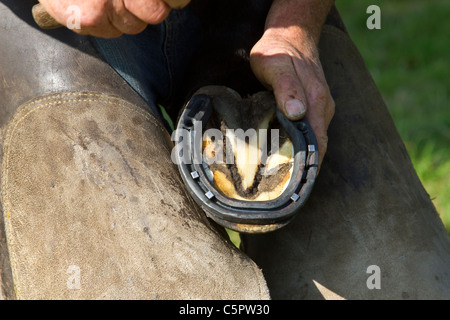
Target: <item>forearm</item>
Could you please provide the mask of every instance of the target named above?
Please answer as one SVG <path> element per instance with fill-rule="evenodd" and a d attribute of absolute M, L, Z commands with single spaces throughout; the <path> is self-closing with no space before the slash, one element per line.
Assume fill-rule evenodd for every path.
<path fill-rule="evenodd" d="M 314 50 L 318 43 L 322 27 L 330 10 L 334 3 L 334 0 L 274 0 L 266 20 L 266 35 L 277 37 L 282 37 L 291 42 L 291 44 L 297 47 L 301 46 L 303 50 L 307 49 Z"/>

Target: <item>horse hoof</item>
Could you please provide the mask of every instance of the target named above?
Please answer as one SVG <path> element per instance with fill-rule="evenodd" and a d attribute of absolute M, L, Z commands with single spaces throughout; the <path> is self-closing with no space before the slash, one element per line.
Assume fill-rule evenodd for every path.
<path fill-rule="evenodd" d="M 312 130 L 306 120 L 291 122 L 277 110 L 275 100 L 272 93 L 266 91 L 257 93 L 244 99 L 234 90 L 221 86 L 206 86 L 197 91 L 187 104 L 180 118 L 174 134 L 175 147 L 172 154 L 175 162 L 179 165 L 181 175 L 189 191 L 198 204 L 203 208 L 207 215 L 221 225 L 233 230 L 246 233 L 264 233 L 278 229 L 288 224 L 306 201 L 313 187 L 317 171 L 318 159 L 317 144 Z"/>

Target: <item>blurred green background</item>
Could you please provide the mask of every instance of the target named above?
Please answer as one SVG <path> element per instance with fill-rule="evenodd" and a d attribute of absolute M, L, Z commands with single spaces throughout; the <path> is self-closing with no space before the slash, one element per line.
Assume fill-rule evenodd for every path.
<path fill-rule="evenodd" d="M 450 71 L 450 0 L 394 0 L 388 1 L 378 0 L 336 0 L 336 4 L 351 37 L 359 49 L 385 101 L 408 151 L 418 175 L 439 213 L 450 234 Z M 378 5 L 381 10 L 381 29 L 368 30 L 366 23 L 369 16 L 366 12 L 368 5 Z"/>

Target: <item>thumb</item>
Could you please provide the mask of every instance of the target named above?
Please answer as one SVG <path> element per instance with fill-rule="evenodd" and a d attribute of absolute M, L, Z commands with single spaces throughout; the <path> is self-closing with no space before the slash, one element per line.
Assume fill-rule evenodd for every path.
<path fill-rule="evenodd" d="M 273 79 L 272 86 L 275 98 L 279 109 L 285 116 L 291 120 L 298 120 L 304 117 L 307 111 L 307 101 L 305 92 L 302 84 L 295 73 L 295 71 L 290 69 L 278 73 Z"/>
<path fill-rule="evenodd" d="M 291 58 L 285 54 L 279 54 L 268 56 L 255 51 L 251 56 L 250 60 L 252 68 L 257 78 L 267 87 L 272 89 L 279 109 L 285 116 L 291 120 L 299 120 L 305 116 L 307 109 L 307 101 L 305 91 L 301 82 L 297 74 Z"/>

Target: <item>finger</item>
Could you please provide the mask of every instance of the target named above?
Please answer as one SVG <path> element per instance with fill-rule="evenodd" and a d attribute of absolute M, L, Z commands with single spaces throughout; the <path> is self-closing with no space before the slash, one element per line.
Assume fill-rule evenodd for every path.
<path fill-rule="evenodd" d="M 88 35 L 96 37 L 107 38 L 115 38 L 120 36 L 124 33 L 118 29 L 106 18 L 98 22 L 92 24 L 88 23 L 85 24 L 81 23 L 79 28 L 72 28 L 71 30 L 81 35 Z"/>
<path fill-rule="evenodd" d="M 120 36 L 123 33 L 112 24 L 108 18 L 108 10 L 111 8 L 105 8 L 102 10 L 93 10 L 89 5 L 88 7 L 81 5 L 72 5 L 67 1 L 57 1 L 57 2 L 45 0 L 40 0 L 40 2 L 48 13 L 57 21 L 78 34 L 87 35 L 91 35 L 99 37 L 111 38 Z"/>
<path fill-rule="evenodd" d="M 148 24 L 158 24 L 165 20 L 168 16 L 171 10 L 170 6 L 161 0 L 123 0 L 123 4 L 128 11 L 142 21 Z"/>
<path fill-rule="evenodd" d="M 307 101 L 304 89 L 302 84 L 299 80 L 298 77 L 289 70 L 286 70 L 276 74 L 273 81 L 272 86 L 276 101 L 278 106 L 285 116 L 291 120 L 298 120 L 304 117 L 307 112 Z"/>
<path fill-rule="evenodd" d="M 331 121 L 334 115 L 335 105 L 333 100 L 329 94 L 327 97 L 314 100 L 311 97 L 311 102 L 309 110 L 306 118 L 311 126 L 315 135 L 318 144 L 319 154 L 319 170 L 320 168 L 327 150 L 328 144 L 328 136 L 327 132 Z"/>
<path fill-rule="evenodd" d="M 319 168 L 320 168 L 327 150 L 328 144 L 328 138 L 327 131 L 324 125 L 317 121 L 314 117 L 309 114 L 306 117 L 312 128 L 316 138 L 318 147 L 319 157 Z"/>
<path fill-rule="evenodd" d="M 114 6 L 111 11 L 113 13 L 109 20 L 110 22 L 116 29 L 125 34 L 137 34 L 141 32 L 149 25 L 128 11 L 122 1 L 118 1 Z"/>
<path fill-rule="evenodd" d="M 298 120 L 304 117 L 307 111 L 307 101 L 304 88 L 296 73 L 291 57 L 285 54 L 279 54 L 268 56 L 254 53 L 251 57 L 251 64 L 254 72 L 258 79 L 268 87 L 273 90 L 277 103 L 279 109 L 285 116 L 292 120 Z"/>

